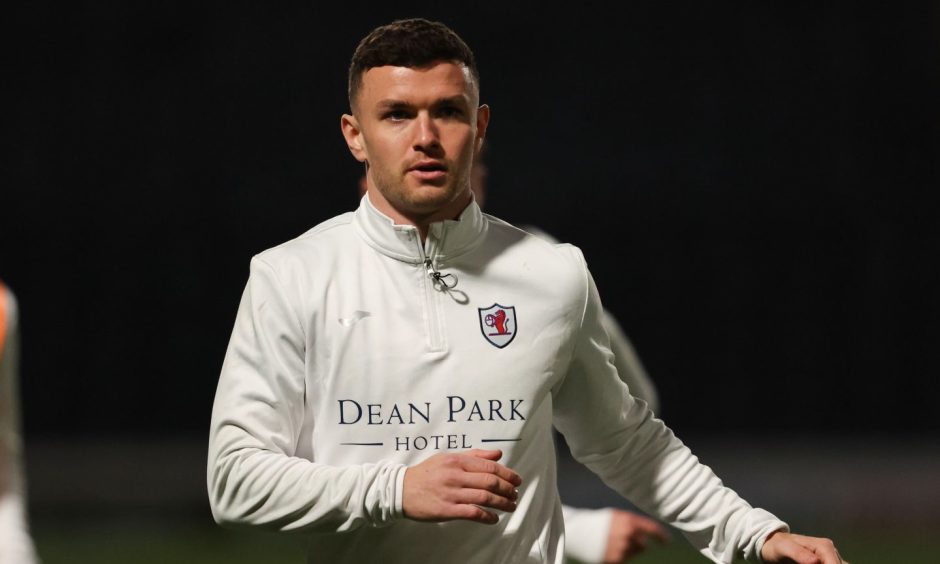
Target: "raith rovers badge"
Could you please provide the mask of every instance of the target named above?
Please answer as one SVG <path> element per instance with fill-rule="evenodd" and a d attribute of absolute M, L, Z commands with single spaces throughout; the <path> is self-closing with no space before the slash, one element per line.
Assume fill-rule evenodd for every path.
<path fill-rule="evenodd" d="M 492 344 L 498 348 L 505 348 L 514 338 L 517 331 L 517 323 L 515 310 L 514 306 L 503 306 L 499 304 L 495 304 L 487 308 L 478 308 L 479 315 L 480 327 L 484 337 Z"/>

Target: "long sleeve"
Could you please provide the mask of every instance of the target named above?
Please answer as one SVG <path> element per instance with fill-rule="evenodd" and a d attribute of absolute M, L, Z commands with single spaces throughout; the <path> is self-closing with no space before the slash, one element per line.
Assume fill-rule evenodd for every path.
<path fill-rule="evenodd" d="M 555 425 L 565 436 L 574 457 L 600 476 L 606 484 L 644 510 L 677 527 L 702 554 L 715 562 L 730 563 L 736 558 L 758 561 L 762 543 L 773 530 L 786 530 L 787 525 L 766 511 L 752 507 L 726 486 L 681 443 L 663 423 L 654 417 L 645 403 L 635 401 L 617 376 L 606 333 L 601 322 L 602 309 L 595 285 L 585 265 L 585 305 L 581 324 L 567 374 L 555 391 Z"/>
<path fill-rule="evenodd" d="M 610 346 L 615 358 L 614 363 L 620 377 L 628 386 L 632 395 L 647 402 L 651 410 L 658 413 L 659 409 L 658 393 L 655 386 L 649 377 L 626 334 L 610 312 L 604 311 L 601 317 L 601 321 L 610 338 Z M 539 228 L 531 225 L 525 225 L 523 229 L 539 238 L 554 244 L 559 244 L 558 240 Z"/>
<path fill-rule="evenodd" d="M 249 280 L 241 301 L 217 388 L 211 424 L 207 476 L 210 503 L 214 517 L 221 524 L 231 526 L 256 526 L 275 530 L 344 531 L 365 525 L 378 526 L 391 523 L 402 516 L 401 497 L 405 465 L 386 461 L 337 467 L 295 456 L 296 446 L 304 423 L 306 395 L 306 328 L 297 306 L 299 299 L 288 292 L 292 286 L 281 284 L 277 274 L 263 259 L 256 257 L 252 262 Z"/>
<path fill-rule="evenodd" d="M 565 527 L 565 555 L 586 563 L 601 563 L 604 559 L 614 509 L 609 508 L 595 509 L 585 509 L 562 505 Z"/>
<path fill-rule="evenodd" d="M 651 410 L 655 413 L 659 413 L 659 399 L 657 389 L 647 373 L 627 336 L 614 317 L 608 312 L 604 310 L 601 320 L 610 340 L 610 348 L 614 355 L 614 364 L 621 379 L 629 388 L 631 395 L 646 402 Z"/>
<path fill-rule="evenodd" d="M 38 562 L 29 532 L 25 504 L 25 483 L 22 471 L 21 440 L 19 429 L 18 374 L 18 328 L 16 303 L 12 295 L 0 283 L 0 563 L 34 564 Z"/>
<path fill-rule="evenodd" d="M 562 505 L 566 533 L 565 554 L 585 563 L 602 562 L 607 544 L 613 513 L 612 508 L 594 509 L 585 509 Z M 602 316 L 602 323 L 610 339 L 610 347 L 614 355 L 614 363 L 619 377 L 628 387 L 631 395 L 647 402 L 650 411 L 659 412 L 658 394 L 655 386 L 645 370 L 631 343 L 614 317 L 605 310 Z"/>

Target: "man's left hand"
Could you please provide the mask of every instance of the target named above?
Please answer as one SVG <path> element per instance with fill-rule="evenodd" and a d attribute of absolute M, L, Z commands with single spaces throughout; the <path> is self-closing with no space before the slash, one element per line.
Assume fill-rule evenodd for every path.
<path fill-rule="evenodd" d="M 654 538 L 661 544 L 668 541 L 668 532 L 656 521 L 639 514 L 623 510 L 615 509 L 612 515 L 610 527 L 603 564 L 618 564 L 626 562 L 645 550 L 650 537 Z"/>
<path fill-rule="evenodd" d="M 776 563 L 817 564 L 848 564 L 848 562 L 842 559 L 833 543 L 830 539 L 805 536 L 777 531 L 769 536 L 762 547 L 761 556 L 765 563 L 770 564 Z"/>

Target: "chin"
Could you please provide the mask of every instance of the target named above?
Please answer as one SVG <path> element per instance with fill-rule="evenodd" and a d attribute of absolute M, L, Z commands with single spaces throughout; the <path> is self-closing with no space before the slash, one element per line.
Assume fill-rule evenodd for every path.
<path fill-rule="evenodd" d="M 424 185 L 411 192 L 409 199 L 415 207 L 425 208 L 429 210 L 433 210 L 448 204 L 456 198 L 459 194 L 450 186 L 444 186 Z"/>

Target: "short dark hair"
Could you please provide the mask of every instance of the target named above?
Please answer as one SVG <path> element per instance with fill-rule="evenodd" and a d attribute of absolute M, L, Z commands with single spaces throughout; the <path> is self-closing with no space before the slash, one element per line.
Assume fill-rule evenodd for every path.
<path fill-rule="evenodd" d="M 362 84 L 362 76 L 370 68 L 388 65 L 415 68 L 424 67 L 436 61 L 452 61 L 464 64 L 470 71 L 475 84 L 479 89 L 479 74 L 473 53 L 464 41 L 452 30 L 442 23 L 419 18 L 398 20 L 376 28 L 359 43 L 352 57 L 348 78 L 348 93 L 350 108 Z"/>

